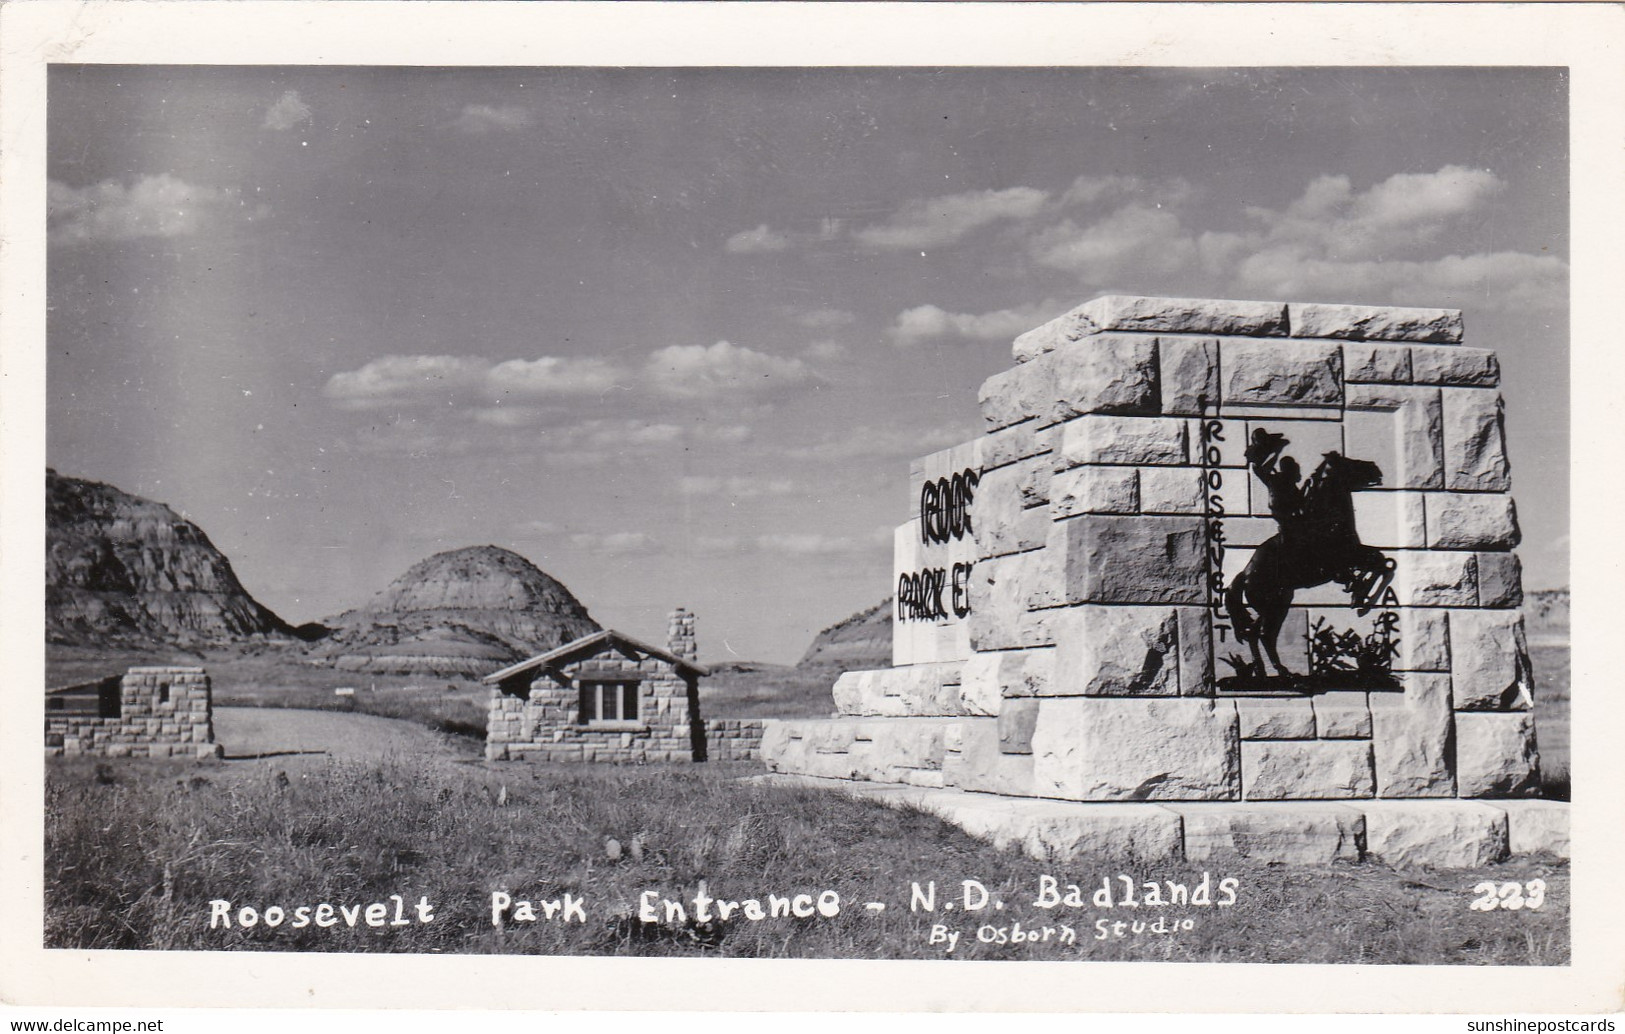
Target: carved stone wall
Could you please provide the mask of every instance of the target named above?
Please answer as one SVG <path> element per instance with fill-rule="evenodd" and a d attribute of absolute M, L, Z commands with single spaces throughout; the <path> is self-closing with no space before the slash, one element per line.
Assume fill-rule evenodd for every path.
<path fill-rule="evenodd" d="M 833 691 L 841 719 L 770 724 L 762 754 L 774 770 L 1080 801 L 1257 801 L 1522 796 L 1537 791 L 1538 767 L 1505 432 L 1494 353 L 1464 346 L 1461 313 L 1447 310 L 1102 296 L 1015 339 L 1015 366 L 990 378 L 979 392 L 986 433 L 916 464 L 909 487 L 918 509 L 897 534 L 894 668 L 845 674 Z M 1311 554 L 1283 499 L 1343 500 L 1359 540 L 1313 529 L 1355 559 L 1279 598 L 1279 556 Z M 1272 612 L 1280 664 L 1256 663 L 1227 593 L 1246 570 L 1242 628 Z M 1273 505 L 1264 477 L 1287 483 Z M 1261 465 L 1257 442 L 1281 442 Z"/>

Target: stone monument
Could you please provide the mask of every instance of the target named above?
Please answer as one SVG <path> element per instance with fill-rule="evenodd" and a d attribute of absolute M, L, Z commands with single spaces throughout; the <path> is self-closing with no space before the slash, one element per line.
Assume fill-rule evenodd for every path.
<path fill-rule="evenodd" d="M 1119 803 L 1117 810 L 1070 809 L 1116 830 L 1140 821 L 1139 852 L 1201 854 L 1200 844 L 1240 844 L 1247 830 L 1295 828 L 1339 857 L 1363 855 L 1466 865 L 1552 844 L 1567 814 L 1560 805 L 1513 800 L 1538 794 L 1538 764 L 1503 413 L 1495 354 L 1463 345 L 1459 310 L 1103 296 L 1015 339 L 1015 366 L 986 380 L 979 395 L 986 430 L 975 440 L 918 460 L 910 474 L 911 519 L 896 531 L 893 667 L 842 675 L 833 690 L 839 718 L 770 723 L 761 753 L 774 772 L 955 791 L 937 810 L 984 815 L 999 800 L 1030 816 L 1034 800 Z M 1041 856 L 1048 846 L 1002 820 L 994 824 Z"/>

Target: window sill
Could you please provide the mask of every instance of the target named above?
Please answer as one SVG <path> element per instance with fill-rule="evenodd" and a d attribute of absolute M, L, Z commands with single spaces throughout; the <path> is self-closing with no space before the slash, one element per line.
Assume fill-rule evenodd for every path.
<path fill-rule="evenodd" d="M 578 730 L 608 732 L 648 732 L 650 727 L 639 721 L 615 720 L 594 720 L 586 723 L 577 723 L 574 727 Z"/>

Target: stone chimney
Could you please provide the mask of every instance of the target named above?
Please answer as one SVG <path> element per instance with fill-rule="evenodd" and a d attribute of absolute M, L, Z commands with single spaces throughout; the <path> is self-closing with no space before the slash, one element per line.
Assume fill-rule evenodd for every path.
<path fill-rule="evenodd" d="M 678 607 L 671 613 L 668 634 L 668 648 L 671 653 L 691 663 L 697 663 L 698 654 L 695 633 L 695 614 L 682 607 Z"/>

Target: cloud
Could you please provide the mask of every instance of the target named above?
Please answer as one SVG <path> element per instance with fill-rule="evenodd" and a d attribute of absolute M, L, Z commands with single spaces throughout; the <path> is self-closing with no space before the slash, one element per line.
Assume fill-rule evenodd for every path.
<path fill-rule="evenodd" d="M 1175 212 L 1132 203 L 1087 226 L 1079 226 L 1070 218 L 1037 234 L 1030 242 L 1031 256 L 1042 265 L 1075 273 L 1089 281 L 1120 280 L 1130 273 L 1165 275 L 1180 271 L 1192 263 L 1198 254 L 1195 242 L 1187 234 Z"/>
<path fill-rule="evenodd" d="M 812 370 L 800 359 L 773 356 L 723 341 L 710 346 L 676 345 L 658 350 L 649 357 L 644 369 L 645 379 L 653 390 L 672 397 L 694 399 L 733 397 L 764 397 L 783 394 L 819 381 Z"/>
<path fill-rule="evenodd" d="M 866 247 L 884 250 L 933 248 L 951 244 L 977 229 L 1001 220 L 1022 220 L 1038 214 L 1050 196 L 1046 192 L 1026 187 L 1013 187 L 1001 190 L 985 190 L 906 201 L 886 222 L 853 232 L 853 238 Z"/>
<path fill-rule="evenodd" d="M 765 223 L 750 230 L 742 231 L 731 236 L 725 243 L 725 250 L 732 254 L 751 254 L 781 252 L 792 246 L 789 235 L 772 229 Z"/>
<path fill-rule="evenodd" d="M 1143 291 L 1186 289 L 1194 282 L 1208 290 L 1252 296 L 1489 308 L 1558 305 L 1567 287 L 1567 264 L 1556 256 L 1511 250 L 1439 255 L 1439 244 L 1451 230 L 1483 217 L 1507 185 L 1491 171 L 1450 165 L 1433 172 L 1395 174 L 1360 191 L 1346 175 L 1321 175 L 1308 182 L 1300 195 L 1281 208 L 1251 207 L 1241 211 L 1244 229 L 1200 229 L 1180 206 L 1195 193 L 1179 180 L 1147 185 L 1132 177 L 1079 178 L 1062 196 L 1062 205 L 1112 203 L 1118 206 L 1093 218 L 1070 215 L 1029 235 L 1026 253 L 1037 264 L 1072 273 L 1087 287 L 1134 283 Z M 891 331 L 898 342 L 932 331 L 953 332 L 964 326 L 940 311 L 910 310 Z"/>
<path fill-rule="evenodd" d="M 521 359 L 508 360 L 492 367 L 487 375 L 487 380 L 493 392 L 533 397 L 604 393 L 629 380 L 626 372 L 610 361 L 592 357 L 573 358 L 545 356 L 531 360 Z"/>
<path fill-rule="evenodd" d="M 483 386 L 491 364 L 480 357 L 415 355 L 388 355 L 372 361 L 357 370 L 333 375 L 324 386 L 323 394 L 344 409 L 372 409 L 409 403 L 436 400 L 448 395 L 477 390 Z"/>
<path fill-rule="evenodd" d="M 1560 304 L 1567 286 L 1567 265 L 1555 256 L 1506 251 L 1426 260 L 1362 261 L 1347 262 L 1316 256 L 1301 248 L 1283 247 L 1259 252 L 1247 258 L 1238 269 L 1238 281 L 1252 291 L 1292 297 L 1347 297 L 1351 295 L 1384 297 L 1397 304 L 1430 305 L 1476 298 L 1480 306 L 1511 307 L 1544 307 Z"/>
<path fill-rule="evenodd" d="M 173 238 L 194 235 L 211 226 L 239 222 L 251 222 L 269 215 L 265 206 L 248 207 L 235 190 L 192 185 L 166 173 L 139 177 L 128 187 L 113 179 L 82 188 L 73 188 L 54 180 L 48 183 L 48 223 L 50 238 L 54 243 L 131 240 L 146 237 Z"/>
<path fill-rule="evenodd" d="M 1133 198 L 1155 207 L 1181 204 L 1189 200 L 1195 192 L 1191 184 L 1180 178 L 1161 180 L 1146 180 L 1136 176 L 1107 175 L 1103 176 L 1082 175 L 1078 177 L 1061 196 L 1060 203 L 1063 207 L 1084 206 Z"/>
<path fill-rule="evenodd" d="M 1038 305 L 979 314 L 953 313 L 931 304 L 913 307 L 898 314 L 887 333 L 899 347 L 907 347 L 928 340 L 1008 341 L 1044 321 L 1057 307 L 1052 301 Z"/>
<path fill-rule="evenodd" d="M 493 132 L 515 132 L 533 126 L 533 117 L 528 109 L 515 105 L 497 106 L 469 104 L 464 106 L 452 124 L 455 129 L 473 135 L 483 135 Z"/>
<path fill-rule="evenodd" d="M 288 90 L 267 109 L 262 124 L 263 128 L 278 131 L 285 131 L 293 128 L 299 124 L 312 121 L 312 111 L 302 100 L 296 90 Z"/>
<path fill-rule="evenodd" d="M 1263 227 L 1267 241 L 1309 244 L 1323 251 L 1327 257 L 1346 260 L 1379 257 L 1432 242 L 1449 222 L 1484 208 L 1485 204 L 1506 188 L 1504 182 L 1490 172 L 1451 165 L 1432 173 L 1398 173 L 1360 193 L 1354 191 L 1349 177 L 1324 175 L 1311 182 L 1301 196 L 1280 212 L 1262 208 L 1249 208 L 1247 214 Z"/>

